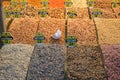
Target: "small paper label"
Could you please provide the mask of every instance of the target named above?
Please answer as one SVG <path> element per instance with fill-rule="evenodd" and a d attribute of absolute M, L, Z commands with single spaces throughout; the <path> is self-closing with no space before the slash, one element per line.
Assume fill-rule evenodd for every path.
<path fill-rule="evenodd" d="M 11 0 L 11 5 L 15 7 L 18 5 L 18 1 L 16 0 Z"/>
<path fill-rule="evenodd" d="M 99 9 L 94 9 L 93 13 L 91 13 L 95 16 L 93 17 L 100 17 L 102 13 L 103 12 Z"/>
<path fill-rule="evenodd" d="M 1 40 L 3 44 L 10 44 L 11 43 L 13 39 L 12 35 L 8 32 L 3 32 L 1 35 Z"/>
<path fill-rule="evenodd" d="M 66 7 L 71 7 L 73 4 L 74 3 L 70 0 L 66 0 L 64 3 Z"/>
<path fill-rule="evenodd" d="M 70 11 L 67 13 L 68 17 L 73 19 L 77 17 L 77 15 L 75 11 Z"/>
<path fill-rule="evenodd" d="M 45 39 L 44 35 L 40 33 L 36 33 L 35 37 L 34 38 L 35 42 L 38 43 L 43 43 Z"/>
<path fill-rule="evenodd" d="M 10 18 L 11 16 L 11 12 L 9 10 L 5 10 L 5 16 L 6 18 Z"/>
<path fill-rule="evenodd" d="M 95 1 L 93 0 L 87 0 L 88 7 L 94 7 Z"/>
<path fill-rule="evenodd" d="M 42 17 L 46 17 L 48 14 L 47 10 L 45 9 L 43 9 L 39 11 L 41 12 L 37 13 Z"/>
<path fill-rule="evenodd" d="M 28 4 L 27 0 L 21 0 L 20 3 L 22 7 L 24 7 Z"/>
<path fill-rule="evenodd" d="M 119 0 L 112 0 L 112 8 L 114 8 L 118 7 Z"/>
<path fill-rule="evenodd" d="M 77 42 L 77 38 L 73 36 L 68 36 L 66 41 L 67 43 L 67 47 L 72 48 L 74 48 L 75 47 Z"/>
<path fill-rule="evenodd" d="M 49 4 L 48 0 L 43 0 L 41 1 L 42 7 L 47 7 Z"/>

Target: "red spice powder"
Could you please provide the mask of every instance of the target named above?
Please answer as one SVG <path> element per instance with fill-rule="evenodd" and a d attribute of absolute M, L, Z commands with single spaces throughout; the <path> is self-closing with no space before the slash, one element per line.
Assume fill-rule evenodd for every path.
<path fill-rule="evenodd" d="M 65 0 L 49 0 L 49 7 L 51 8 L 55 7 L 53 8 L 61 8 L 65 7 L 64 4 Z"/>

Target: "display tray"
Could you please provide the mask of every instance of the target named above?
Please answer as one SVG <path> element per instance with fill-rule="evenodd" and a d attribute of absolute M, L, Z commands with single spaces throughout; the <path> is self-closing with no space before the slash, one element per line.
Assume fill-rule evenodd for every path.
<path fill-rule="evenodd" d="M 78 41 L 77 44 L 80 45 L 96 45 L 97 43 L 97 39 L 96 32 L 93 20 L 87 19 L 73 19 L 75 20 L 71 19 L 68 19 L 68 29 L 67 33 L 68 31 L 67 35 L 70 36 L 76 36 Z"/>
<path fill-rule="evenodd" d="M 104 44 L 112 44 L 110 45 L 116 44 L 120 44 L 120 36 L 119 31 L 120 33 L 120 28 L 119 23 L 120 25 L 120 19 L 97 19 L 99 18 L 95 19 L 95 23 L 97 27 L 98 35 L 99 39 L 99 43 L 103 45 Z"/>
<path fill-rule="evenodd" d="M 10 32 L 12 34 L 13 38 L 14 38 L 12 43 L 17 43 L 30 44 L 34 44 L 34 40 L 33 39 L 37 30 L 38 24 L 38 19 L 30 18 L 22 18 L 20 19 L 15 19 L 10 26 L 9 30 L 7 31 Z"/>
<path fill-rule="evenodd" d="M 50 44 L 55 43 L 61 44 L 65 44 L 65 20 L 63 19 L 54 19 L 56 18 L 52 19 L 54 18 L 50 18 L 48 19 L 40 19 L 39 22 L 39 27 L 37 31 L 37 32 L 42 33 L 45 37 L 45 43 L 49 44 L 50 42 Z M 61 38 L 57 40 L 53 39 L 51 36 L 56 33 L 56 32 L 59 28 L 62 33 Z"/>
<path fill-rule="evenodd" d="M 30 57 L 32 56 L 32 52 L 34 47 L 30 45 L 26 44 L 27 45 L 23 44 L 12 44 L 8 45 L 4 45 L 2 48 L 1 50 L 0 48 L 0 80 L 19 80 L 17 79 L 21 80 L 25 80 L 28 68 L 30 61 Z"/>
<path fill-rule="evenodd" d="M 120 78 L 119 79 L 120 69 L 119 65 L 120 67 L 119 61 L 120 63 L 120 53 L 119 55 L 120 51 L 120 45 L 103 45 L 101 46 L 102 50 L 105 60 L 105 67 L 107 71 L 107 73 L 108 77 L 109 75 L 108 80 L 119 80 Z"/>
<path fill-rule="evenodd" d="M 68 58 L 67 56 L 67 66 L 68 76 L 68 80 L 75 80 L 73 79 L 78 80 L 107 80 L 107 78 L 105 70 L 103 66 L 103 64 L 104 64 L 102 60 L 103 60 L 102 55 L 100 49 L 100 47 L 98 46 L 91 46 L 84 45 L 80 46 L 75 46 L 77 47 L 70 49 L 72 48 L 68 48 L 67 51 L 68 51 L 67 54 Z"/>

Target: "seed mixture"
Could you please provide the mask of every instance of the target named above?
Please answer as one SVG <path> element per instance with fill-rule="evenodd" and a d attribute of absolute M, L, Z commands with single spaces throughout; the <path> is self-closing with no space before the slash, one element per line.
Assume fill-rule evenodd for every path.
<path fill-rule="evenodd" d="M 30 62 L 27 78 L 27 80 L 64 80 L 65 78 L 65 59 L 66 51 L 66 47 L 62 45 L 53 44 L 51 45 L 37 45 L 35 46 L 33 54 L 31 60 L 31 64 Z"/>
<path fill-rule="evenodd" d="M 120 45 L 103 45 L 101 46 L 102 50 L 105 60 L 105 67 L 107 71 L 108 76 L 108 80 L 119 80 L 120 78 L 119 74 L 120 76 Z"/>
<path fill-rule="evenodd" d="M 32 55 L 33 46 L 29 45 L 17 44 L 12 44 L 8 45 L 4 45 L 2 48 L 1 50 L 0 48 L 0 80 L 25 80 L 26 74 L 27 74 L 28 66 L 30 61 L 31 53 Z"/>
<path fill-rule="evenodd" d="M 68 36 L 76 36 L 78 40 L 77 44 L 82 45 L 96 45 L 97 43 L 95 27 L 93 21 L 94 20 L 86 19 L 77 19 L 71 20 L 73 19 L 70 20 L 69 18 L 68 23 Z"/>

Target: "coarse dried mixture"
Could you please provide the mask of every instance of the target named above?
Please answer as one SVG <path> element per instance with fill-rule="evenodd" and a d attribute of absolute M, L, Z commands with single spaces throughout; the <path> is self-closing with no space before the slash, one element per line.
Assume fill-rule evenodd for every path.
<path fill-rule="evenodd" d="M 120 75 L 119 77 L 120 73 L 120 45 L 103 45 L 101 46 L 102 50 L 102 51 L 104 55 L 105 61 L 105 65 L 107 72 L 108 76 L 108 80 L 120 80 Z"/>
<path fill-rule="evenodd" d="M 3 49 L 0 49 L 0 80 L 25 80 L 26 75 L 27 73 L 28 67 L 30 60 L 30 58 L 32 54 L 33 46 L 29 45 L 17 44 L 8 44 L 10 45 L 5 45 L 1 48 Z"/>
<path fill-rule="evenodd" d="M 63 8 L 48 8 L 48 16 L 52 18 L 64 19 L 65 13 L 65 9 Z"/>
<path fill-rule="evenodd" d="M 83 8 L 87 7 L 86 0 L 72 0 L 73 4 L 73 7 L 79 7 Z"/>
<path fill-rule="evenodd" d="M 66 47 L 62 45 L 53 44 L 51 45 L 47 45 L 41 44 L 43 45 L 36 45 L 34 50 L 33 53 L 31 60 L 31 64 L 30 62 L 27 78 L 27 80 L 64 80 L 65 76 L 65 63 Z"/>
<path fill-rule="evenodd" d="M 12 34 L 13 38 L 13 42 L 11 43 L 17 43 L 30 44 L 34 44 L 34 40 L 33 39 L 35 35 L 38 25 L 38 19 L 30 18 L 21 18 L 19 19 L 15 19 L 11 25 L 10 24 L 10 29 L 8 31 Z"/>
<path fill-rule="evenodd" d="M 73 19 L 70 20 L 69 18 L 68 23 L 68 31 L 67 35 L 70 36 L 76 36 L 78 41 L 77 44 L 82 45 L 96 45 L 97 44 L 97 40 L 95 27 L 93 21 L 94 20 L 86 19 L 77 19 L 71 20 Z"/>
<path fill-rule="evenodd" d="M 73 11 L 76 12 L 77 16 L 76 19 L 82 19 L 80 18 L 84 19 L 88 19 L 89 17 L 88 13 L 88 9 L 86 8 L 74 7 L 70 8 L 66 8 L 66 16 L 67 14 L 66 18 L 68 18 L 67 12 L 68 14 L 69 11 Z"/>
<path fill-rule="evenodd" d="M 53 43 L 60 44 L 65 44 L 65 20 L 64 19 L 60 19 L 51 18 L 47 19 L 40 19 L 39 23 L 39 27 L 37 32 L 38 32 L 42 33 L 45 37 L 45 43 L 49 44 Z M 59 28 L 62 32 L 62 35 L 60 39 L 59 40 L 55 40 L 51 37 L 54 33 L 55 35 L 55 33 Z"/>
<path fill-rule="evenodd" d="M 39 9 L 33 6 L 29 5 L 24 8 L 21 8 L 22 17 L 21 15 L 22 18 L 29 17 L 33 18 L 34 17 L 38 17 L 39 15 L 38 16 Z"/>
<path fill-rule="evenodd" d="M 40 5 L 41 0 L 27 0 L 29 5 L 36 6 L 34 7 L 41 8 L 41 3 Z M 2 2 L 3 6 L 7 6 L 11 4 L 11 1 L 10 0 L 8 1 L 4 1 Z M 18 2 L 19 3 L 20 1 L 21 0 L 17 0 Z M 20 4 L 17 5 L 19 6 Z"/>
<path fill-rule="evenodd" d="M 111 3 L 106 3 L 108 4 L 104 3 L 95 3 L 94 7 L 97 8 L 111 8 Z"/>
<path fill-rule="evenodd" d="M 111 4 L 112 0 L 95 0 L 96 3 L 100 3 Z"/>
<path fill-rule="evenodd" d="M 84 45 L 82 46 L 77 46 L 74 48 L 68 48 L 67 51 L 67 68 L 68 80 L 107 80 L 107 76 L 105 70 L 103 66 L 103 60 L 102 55 L 100 49 L 100 47 L 98 46 L 88 46 Z"/>
<path fill-rule="evenodd" d="M 120 19 L 102 19 L 96 18 L 95 21 L 95 23 L 97 27 L 99 42 L 101 44 L 120 44 L 120 33 L 119 35 L 120 31 Z"/>

